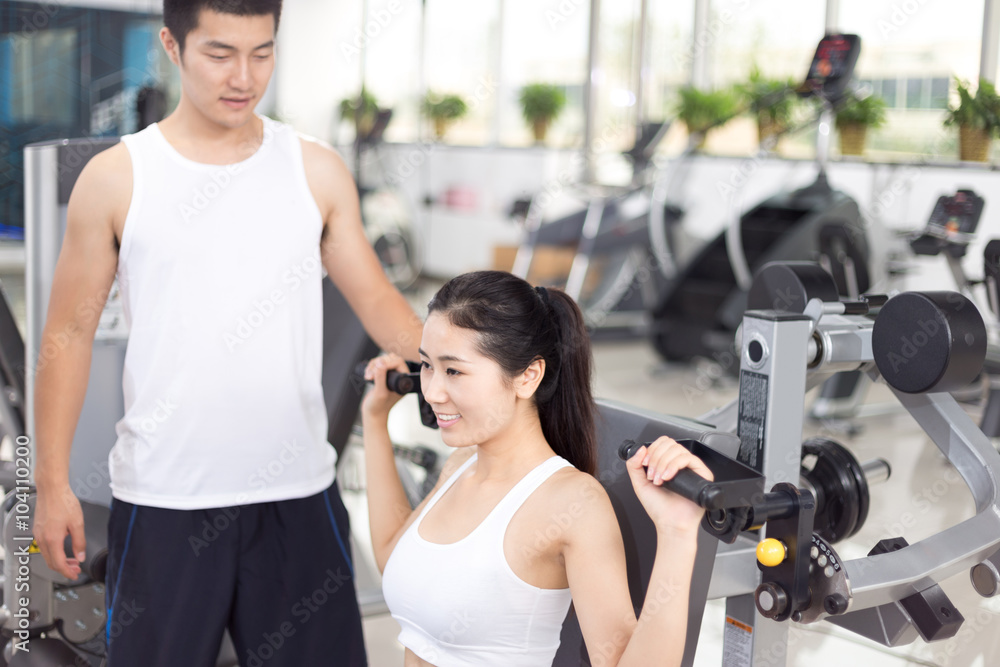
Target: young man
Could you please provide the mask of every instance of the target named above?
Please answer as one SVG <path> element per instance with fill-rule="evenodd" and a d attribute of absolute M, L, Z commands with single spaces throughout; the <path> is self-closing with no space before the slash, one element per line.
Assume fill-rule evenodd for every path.
<path fill-rule="evenodd" d="M 131 331 L 123 378 L 126 410 L 110 460 L 114 500 L 109 528 L 108 599 L 108 667 L 214 666 L 224 630 L 229 627 L 243 666 L 363 665 L 366 661 L 349 553 L 347 516 L 334 482 L 335 451 L 326 443 L 327 421 L 321 386 L 322 272 L 324 268 L 380 347 L 417 360 L 421 321 L 387 279 L 362 230 L 357 193 L 349 171 L 333 151 L 253 112 L 272 75 L 281 0 L 165 0 L 161 42 L 180 72 L 182 96 L 172 115 L 93 158 L 80 176 L 70 200 L 66 232 L 54 279 L 43 341 L 63 340 L 63 351 L 38 369 L 36 387 L 37 501 L 35 532 L 48 565 L 72 579 L 79 574 L 85 546 L 82 512 L 67 480 L 70 447 L 86 390 L 92 342 L 102 302 L 117 275 Z M 76 558 L 67 558 L 62 545 L 68 533 Z"/>

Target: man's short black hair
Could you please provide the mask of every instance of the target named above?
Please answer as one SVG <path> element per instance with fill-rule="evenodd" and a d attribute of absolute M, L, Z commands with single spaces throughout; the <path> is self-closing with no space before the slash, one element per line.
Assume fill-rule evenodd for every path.
<path fill-rule="evenodd" d="M 258 16 L 270 14 L 274 16 L 275 32 L 277 31 L 283 0 L 164 0 L 163 7 L 164 24 L 169 30 L 183 52 L 187 34 L 197 27 L 199 14 L 202 8 L 220 13 L 242 16 Z"/>

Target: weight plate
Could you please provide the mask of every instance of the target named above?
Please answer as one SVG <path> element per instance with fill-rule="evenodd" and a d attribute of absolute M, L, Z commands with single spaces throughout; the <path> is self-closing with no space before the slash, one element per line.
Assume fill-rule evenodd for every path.
<path fill-rule="evenodd" d="M 811 470 L 801 467 L 801 475 L 814 487 L 821 491 L 823 498 L 822 507 L 818 502 L 814 523 L 814 531 L 831 544 L 855 534 L 861 527 L 866 519 L 869 505 L 867 484 L 860 466 L 850 452 L 836 441 L 822 438 L 813 438 L 802 444 L 803 459 L 807 456 L 816 456 L 816 461 Z"/>

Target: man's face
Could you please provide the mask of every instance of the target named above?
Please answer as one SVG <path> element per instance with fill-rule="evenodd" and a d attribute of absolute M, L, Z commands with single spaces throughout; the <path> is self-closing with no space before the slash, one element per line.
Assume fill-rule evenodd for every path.
<path fill-rule="evenodd" d="M 240 16 L 204 9 L 200 12 L 197 26 L 187 34 L 182 55 L 179 45 L 166 28 L 161 31 L 161 39 L 173 62 L 179 67 L 183 94 L 192 107 L 208 120 L 228 128 L 237 128 L 246 124 L 253 116 L 254 108 L 264 93 L 273 71 L 275 30 L 274 17 L 270 14 L 255 16 Z"/>

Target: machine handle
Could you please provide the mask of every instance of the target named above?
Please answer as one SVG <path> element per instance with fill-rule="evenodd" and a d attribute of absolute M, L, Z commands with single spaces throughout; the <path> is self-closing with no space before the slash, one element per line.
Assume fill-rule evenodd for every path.
<path fill-rule="evenodd" d="M 724 507 L 725 494 L 721 488 L 711 481 L 707 480 L 688 468 L 684 468 L 676 473 L 672 479 L 663 482 L 663 487 L 683 497 L 708 510 L 718 510 Z M 618 453 L 623 462 L 629 459 L 644 445 L 633 440 L 625 440 L 620 447 Z M 685 442 L 680 442 L 682 446 L 691 449 Z M 647 446 L 652 443 L 645 443 Z"/>
<path fill-rule="evenodd" d="M 387 383 L 387 387 L 392 391 L 398 394 L 403 395 L 420 391 L 420 374 L 416 372 L 403 373 L 393 370 L 389 370 L 386 377 Z M 368 361 L 357 364 L 354 370 L 354 375 L 360 380 L 364 380 L 364 375 Z"/>

